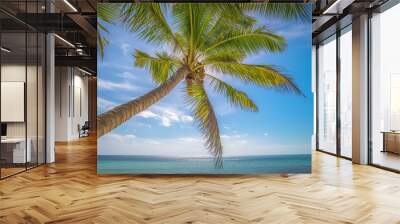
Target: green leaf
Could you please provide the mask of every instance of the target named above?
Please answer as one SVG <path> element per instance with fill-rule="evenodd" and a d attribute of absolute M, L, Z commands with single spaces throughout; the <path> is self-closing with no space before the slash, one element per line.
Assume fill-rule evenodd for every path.
<path fill-rule="evenodd" d="M 97 42 L 99 47 L 101 58 L 105 57 L 104 56 L 104 51 L 105 47 L 108 43 L 108 40 L 102 36 L 101 35 L 99 31 L 97 34 Z"/>
<path fill-rule="evenodd" d="M 208 150 L 210 154 L 214 156 L 215 164 L 216 167 L 222 167 L 222 158 L 223 150 L 217 118 L 208 97 L 206 92 L 202 84 L 193 83 L 187 87 L 187 96 L 186 101 L 191 107 L 194 119 L 204 138 L 206 142 L 205 146 Z"/>
<path fill-rule="evenodd" d="M 177 67 L 180 63 L 178 59 L 172 56 L 165 52 L 161 52 L 157 53 L 153 56 L 139 50 L 135 50 L 134 56 L 135 60 L 135 66 L 149 69 L 151 75 L 154 81 L 159 84 L 165 82 L 171 74 L 175 72 Z"/>
<path fill-rule="evenodd" d="M 235 51 L 228 49 L 223 50 L 214 52 L 213 53 L 208 55 L 202 60 L 201 59 L 201 64 L 212 64 L 215 62 L 238 62 L 238 63 L 245 59 L 246 54 L 242 53 L 239 51 Z"/>
<path fill-rule="evenodd" d="M 123 20 L 128 27 L 131 31 L 136 33 L 140 38 L 151 43 L 159 44 L 162 43 L 171 44 L 182 49 L 182 45 L 179 40 L 175 35 L 165 16 L 168 11 L 168 4 L 152 3 L 141 3 L 139 4 L 125 4 L 122 11 L 122 16 Z"/>
<path fill-rule="evenodd" d="M 220 93 L 226 97 L 231 104 L 232 105 L 237 106 L 242 109 L 251 111 L 256 112 L 258 111 L 257 105 L 248 97 L 246 93 L 236 89 L 230 85 L 219 79 L 211 75 L 207 75 L 207 77 L 210 81 L 211 86 L 215 89 L 214 90 Z"/>
<path fill-rule="evenodd" d="M 265 65 L 245 64 L 233 62 L 213 62 L 215 63 L 208 65 L 215 70 L 239 79 L 247 83 L 254 84 L 263 87 L 276 89 L 286 91 L 292 92 L 301 95 L 303 95 L 299 88 L 298 88 L 290 78 L 281 73 L 276 69 L 271 66 Z"/>
<path fill-rule="evenodd" d="M 208 47 L 204 50 L 204 54 L 210 54 L 210 53 L 223 50 L 238 51 L 241 53 L 248 55 L 255 54 L 261 51 L 272 52 L 279 52 L 283 50 L 286 46 L 286 42 L 284 38 L 280 36 L 266 30 L 264 26 L 256 29 L 236 29 L 229 32 L 220 37 L 220 38 L 212 43 L 208 43 Z"/>
<path fill-rule="evenodd" d="M 277 16 L 282 18 L 291 19 L 298 19 L 307 22 L 311 22 L 311 3 L 307 4 L 291 3 L 269 3 L 266 0 L 264 4 L 260 2 L 258 3 L 240 3 L 239 6 L 242 9 L 249 12 L 257 13 L 262 15 L 271 17 L 272 16 Z"/>
<path fill-rule="evenodd" d="M 108 33 L 109 32 L 106 27 L 101 23 L 103 22 L 108 23 L 112 23 L 117 17 L 117 12 L 120 8 L 122 4 L 120 4 L 99 3 L 98 5 L 97 3 L 97 18 L 98 16 L 97 25 L 97 42 L 98 44 L 101 57 L 102 59 L 104 56 L 104 50 L 108 42 L 107 38 L 104 37 L 104 33 Z"/>

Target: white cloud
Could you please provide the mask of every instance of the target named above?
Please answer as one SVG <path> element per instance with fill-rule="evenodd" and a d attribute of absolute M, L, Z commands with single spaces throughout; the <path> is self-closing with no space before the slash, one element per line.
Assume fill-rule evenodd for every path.
<path fill-rule="evenodd" d="M 112 101 L 99 97 L 98 96 L 97 103 L 100 109 L 107 110 L 108 110 L 116 106 L 116 103 Z"/>
<path fill-rule="evenodd" d="M 165 127 L 170 127 L 171 125 L 171 120 L 169 118 L 165 117 L 161 117 L 161 124 Z"/>
<path fill-rule="evenodd" d="M 156 118 L 160 117 L 156 114 L 150 111 L 144 111 L 140 113 L 137 115 L 144 118 Z"/>
<path fill-rule="evenodd" d="M 152 109 L 141 112 L 138 116 L 145 118 L 155 119 L 161 122 L 159 124 L 165 127 L 169 127 L 174 123 L 188 123 L 193 121 L 193 117 L 184 113 L 183 111 L 178 110 L 160 106 L 155 105 Z"/>
<path fill-rule="evenodd" d="M 131 72 L 127 71 L 123 72 L 116 75 L 118 76 L 125 79 L 132 79 L 136 80 L 137 76 Z"/>
<path fill-rule="evenodd" d="M 137 138 L 136 137 L 136 136 L 132 134 L 122 135 L 113 133 L 109 133 L 108 136 L 108 137 L 112 139 L 116 142 L 121 143 L 125 142 L 129 142 Z"/>
<path fill-rule="evenodd" d="M 287 27 L 282 27 L 281 29 L 277 30 L 277 34 L 280 35 L 281 35 L 287 39 L 292 39 L 308 35 L 311 35 L 311 24 L 307 23 L 303 23 L 301 24 L 297 24 L 293 26 Z"/>
<path fill-rule="evenodd" d="M 182 115 L 181 118 L 183 122 L 192 122 L 193 121 L 193 117 L 191 116 L 186 115 Z"/>
<path fill-rule="evenodd" d="M 131 53 L 130 52 L 131 45 L 127 43 L 122 43 L 120 47 L 123 53 L 123 55 L 127 56 Z"/>
<path fill-rule="evenodd" d="M 132 84 L 125 82 L 114 82 L 102 79 L 98 79 L 98 87 L 99 89 L 112 90 L 136 90 L 137 88 L 137 87 L 132 85 Z"/>
<path fill-rule="evenodd" d="M 226 139 L 236 139 L 243 138 L 247 136 L 247 134 L 238 134 L 230 135 L 224 134 L 226 135 L 221 135 L 221 138 Z"/>
<path fill-rule="evenodd" d="M 138 136 L 110 133 L 98 139 L 98 155 L 145 155 L 183 157 L 205 157 L 210 156 L 207 149 L 204 146 L 204 139 L 200 136 L 187 136 L 171 138 L 143 138 Z M 267 143 L 266 141 L 262 141 L 249 137 L 241 138 L 222 139 L 223 147 L 223 156 L 230 156 L 262 155 L 310 153 L 311 149 L 310 145 L 277 144 Z"/>
<path fill-rule="evenodd" d="M 99 63 L 98 65 L 100 68 L 101 71 L 101 67 L 110 68 L 115 69 L 120 71 L 121 70 L 131 70 L 133 67 L 133 65 L 130 65 L 121 63 L 117 63 L 113 62 L 114 63 L 108 62 L 104 62 L 105 61 L 101 62 L 97 62 Z"/>
<path fill-rule="evenodd" d="M 189 137 L 184 137 L 176 139 L 179 141 L 188 142 L 202 142 L 202 139 L 201 138 Z"/>

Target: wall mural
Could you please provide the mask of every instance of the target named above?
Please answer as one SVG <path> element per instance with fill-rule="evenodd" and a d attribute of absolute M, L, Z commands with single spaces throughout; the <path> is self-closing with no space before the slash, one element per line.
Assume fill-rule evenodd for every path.
<path fill-rule="evenodd" d="M 288 173 L 311 173 L 311 137 L 313 129 L 313 98 L 311 90 L 311 5 L 288 3 L 238 3 L 234 4 L 220 3 L 150 3 L 128 4 L 103 3 L 98 5 L 98 119 L 98 174 L 245 174 Z"/>

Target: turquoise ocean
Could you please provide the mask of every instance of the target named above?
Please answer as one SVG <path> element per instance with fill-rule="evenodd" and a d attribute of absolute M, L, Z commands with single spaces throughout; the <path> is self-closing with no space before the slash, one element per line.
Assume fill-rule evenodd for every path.
<path fill-rule="evenodd" d="M 214 162 L 212 158 L 181 158 L 171 157 L 149 156 L 114 155 L 98 155 L 97 170 L 99 174 L 258 174 L 281 173 L 311 173 L 311 154 L 297 154 L 295 155 L 277 155 L 255 156 L 223 157 L 223 168 L 214 168 Z"/>

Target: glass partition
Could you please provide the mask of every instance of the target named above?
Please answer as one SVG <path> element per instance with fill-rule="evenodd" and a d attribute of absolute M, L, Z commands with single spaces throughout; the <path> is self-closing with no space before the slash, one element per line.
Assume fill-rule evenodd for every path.
<path fill-rule="evenodd" d="M 38 93 L 37 83 L 38 75 L 38 69 L 37 65 L 38 59 L 38 51 L 37 47 L 38 43 L 38 37 L 37 33 L 33 32 L 27 32 L 27 50 L 28 54 L 27 61 L 27 96 L 26 100 L 27 122 L 27 151 L 30 152 L 29 155 L 30 157 L 27 164 L 28 169 L 37 165 L 38 153 L 37 154 L 38 144 L 37 138 L 38 126 L 38 106 L 37 108 L 38 102 L 37 103 Z"/>
<path fill-rule="evenodd" d="M 371 162 L 376 165 L 396 170 L 400 170 L 400 65 L 398 55 L 400 51 L 400 47 L 399 42 L 400 38 L 400 34 L 396 28 L 400 19 L 400 3 L 384 12 L 373 16 L 371 20 L 372 38 L 372 52 L 371 92 L 371 107 L 370 116 L 371 124 L 370 129 L 372 143 Z"/>
<path fill-rule="evenodd" d="M 1 104 L 0 108 L 1 112 L 1 124 L 2 128 L 1 145 L 1 162 L 2 160 L 1 172 L 2 178 L 26 170 L 26 162 L 30 162 L 31 155 L 31 151 L 27 151 L 26 136 L 27 131 L 26 118 L 26 107 L 25 103 L 26 95 L 26 80 L 27 70 L 26 63 L 27 55 L 26 40 L 26 32 L 3 33 L 1 35 L 1 45 L 2 49 L 1 66 Z"/>
<path fill-rule="evenodd" d="M 351 26 L 341 31 L 340 42 L 340 94 L 340 135 L 340 151 L 341 155 L 348 158 L 352 158 L 352 37 Z"/>
<path fill-rule="evenodd" d="M 319 45 L 318 50 L 318 98 L 318 149 L 321 150 L 332 153 L 336 153 L 336 75 L 336 36 L 333 36 Z"/>
<path fill-rule="evenodd" d="M 18 25 L 8 26 L 4 26 L 5 23 L 0 22 L 0 45 L 1 49 L 0 66 L 0 88 L 1 92 L 0 103 L 1 138 L 0 151 L 0 177 L 1 179 L 37 166 L 37 165 L 45 163 L 45 60 L 46 56 L 45 47 L 46 42 L 44 34 L 6 14 L 0 12 L 0 19 L 10 21 Z M 0 7 L 5 6 L 13 7 L 18 5 L 17 12 L 22 13 L 27 12 L 32 13 L 36 13 L 44 10 L 38 5 L 43 5 L 43 1 L 30 1 L 27 6 L 27 1 L 9 2 L 1 2 Z"/>
<path fill-rule="evenodd" d="M 38 152 L 37 161 L 39 165 L 45 163 L 46 155 L 45 146 L 46 148 L 45 141 L 45 103 L 46 95 L 45 97 L 46 92 L 45 90 L 46 86 L 45 82 L 46 80 L 45 76 L 46 54 L 45 49 L 46 51 L 45 45 L 46 43 L 45 34 L 41 33 L 38 33 L 38 61 L 37 68 L 38 72 L 37 79 L 37 103 L 38 101 L 37 110 L 37 126 L 38 130 L 37 137 L 37 142 Z"/>

